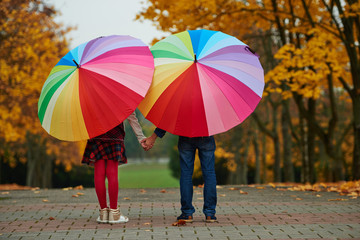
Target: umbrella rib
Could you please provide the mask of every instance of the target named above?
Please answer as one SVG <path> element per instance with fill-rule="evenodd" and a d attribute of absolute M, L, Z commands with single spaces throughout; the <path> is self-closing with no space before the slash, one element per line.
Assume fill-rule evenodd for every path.
<path fill-rule="evenodd" d="M 205 62 L 205 63 L 203 62 L 202 64 L 207 67 L 213 69 L 217 71 L 221 71 L 223 73 L 236 79 L 243 84 L 248 88 L 255 93 L 260 97 L 261 97 L 258 93 L 257 91 L 262 92 L 264 86 L 264 82 L 258 79 L 252 75 L 240 69 L 235 68 L 227 66 L 225 66 L 217 64 L 209 64 Z M 229 69 L 229 68 L 237 71 L 241 71 L 241 74 L 243 74 L 246 76 L 247 76 L 253 80 L 257 80 L 256 81 L 258 84 L 252 85 L 252 87 L 248 86 L 251 84 L 246 83 L 246 80 L 244 83 L 244 79 L 241 79 L 232 75 L 221 69 L 222 68 Z M 258 83 L 259 84 L 262 85 L 261 89 L 257 89 L 259 88 Z M 220 66 L 219 69 L 212 65 L 215 65 Z M 248 81 L 250 81 L 249 79 Z"/>
<path fill-rule="evenodd" d="M 247 104 L 247 106 L 252 110 L 256 109 L 255 108 L 254 106 L 254 109 L 253 109 L 248 102 L 249 101 L 240 94 L 237 95 Z M 213 69 L 217 71 L 219 71 L 214 68 L 210 67 L 206 65 L 203 66 L 207 69 L 213 74 L 217 76 L 217 74 L 213 71 L 211 70 Z M 238 92 L 232 85 L 225 81 L 222 81 L 228 86 L 234 90 L 232 91 Z M 224 95 L 228 100 L 228 97 L 226 97 L 226 93 L 225 95 L 224 93 L 220 87 L 219 88 L 220 90 Z M 214 83 L 218 86 L 219 86 L 216 82 Z M 229 101 L 232 106 L 233 104 Z M 223 72 L 223 73 L 227 75 L 229 74 L 227 74 Z M 222 78 L 218 76 L 221 80 Z M 233 76 L 229 75 L 230 76 L 232 77 Z M 244 86 L 246 86 L 248 88 L 245 84 Z M 249 89 L 252 91 L 250 88 Z"/>
<path fill-rule="evenodd" d="M 113 91 L 113 88 L 111 88 L 106 85 L 102 83 L 104 81 L 97 81 L 99 85 L 100 83 L 107 91 L 112 93 L 114 95 L 118 95 L 117 92 Z M 106 98 L 109 98 L 109 94 L 107 94 L 102 91 L 100 91 L 100 88 L 96 87 L 98 88 L 94 88 L 94 91 L 97 92 L 97 95 L 102 96 L 106 96 Z M 119 98 L 117 99 L 120 101 L 121 101 L 123 106 L 128 106 L 130 109 L 130 105 L 126 103 L 129 101 L 124 101 L 123 99 Z M 103 113 L 102 115 L 104 115 L 104 112 L 105 108 L 101 107 L 96 108 L 101 110 L 99 111 Z M 131 90 L 131 89 L 127 89 L 133 92 L 134 94 L 138 94 L 137 93 Z M 105 77 L 109 80 L 113 80 L 111 78 Z M 98 94 L 100 93 L 105 93 L 103 94 Z M 130 100 L 128 97 L 127 100 Z M 120 123 L 119 121 L 118 125 Z M 103 98 L 98 98 L 101 99 Z M 124 118 L 123 120 L 125 120 Z"/>

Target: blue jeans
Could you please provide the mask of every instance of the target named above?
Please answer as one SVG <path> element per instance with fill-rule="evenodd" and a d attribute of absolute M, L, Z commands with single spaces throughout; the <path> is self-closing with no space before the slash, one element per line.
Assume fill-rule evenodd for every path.
<path fill-rule="evenodd" d="M 179 136 L 178 148 L 179 150 L 181 173 L 180 181 L 181 209 L 182 213 L 188 216 L 193 214 L 195 210 L 192 204 L 193 192 L 193 186 L 192 179 L 194 168 L 194 164 L 196 149 L 198 150 L 204 182 L 204 186 L 203 190 L 204 200 L 203 213 L 207 216 L 214 216 L 216 211 L 215 210 L 217 202 L 216 184 L 215 163 L 215 159 L 214 152 L 216 147 L 214 138 L 213 136 L 207 137 L 196 137 L 192 138 Z"/>

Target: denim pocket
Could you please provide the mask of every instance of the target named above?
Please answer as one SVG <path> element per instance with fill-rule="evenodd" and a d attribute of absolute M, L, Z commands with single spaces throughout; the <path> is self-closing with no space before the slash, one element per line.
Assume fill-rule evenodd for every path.
<path fill-rule="evenodd" d="M 191 138 L 179 136 L 178 147 L 179 150 L 191 150 L 196 149 L 196 145 L 193 144 L 191 140 L 192 140 Z"/>
<path fill-rule="evenodd" d="M 206 138 L 200 138 L 198 144 L 197 144 L 199 149 L 205 151 L 215 151 L 216 146 L 215 143 L 214 137 L 210 137 Z"/>

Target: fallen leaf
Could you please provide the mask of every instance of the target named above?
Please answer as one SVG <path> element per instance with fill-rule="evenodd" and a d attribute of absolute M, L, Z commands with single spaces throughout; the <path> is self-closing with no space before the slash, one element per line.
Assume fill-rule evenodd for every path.
<path fill-rule="evenodd" d="M 77 195 L 81 196 L 85 194 L 84 193 L 78 192 L 77 191 Z"/>
<path fill-rule="evenodd" d="M 235 190 L 239 190 L 241 189 L 236 187 L 232 187 L 228 189 L 232 191 Z"/>
<path fill-rule="evenodd" d="M 4 195 L 9 194 L 9 192 L 3 192 L 0 194 Z"/>
<path fill-rule="evenodd" d="M 265 187 L 256 187 L 256 189 L 265 189 Z"/>
<path fill-rule="evenodd" d="M 144 189 L 141 189 L 140 192 L 141 193 L 145 193 L 148 192 Z"/>
<path fill-rule="evenodd" d="M 275 184 L 271 183 L 269 183 L 270 186 L 274 188 L 276 188 Z"/>
<path fill-rule="evenodd" d="M 225 194 L 219 194 L 220 197 L 225 197 L 227 195 Z"/>
<path fill-rule="evenodd" d="M 164 193 L 168 192 L 164 189 L 163 189 L 159 192 Z"/>
<path fill-rule="evenodd" d="M 321 195 L 319 194 L 317 194 L 316 197 L 321 197 Z"/>
<path fill-rule="evenodd" d="M 80 196 L 76 194 L 75 194 L 71 196 L 74 197 L 76 198 Z"/>
<path fill-rule="evenodd" d="M 339 190 L 335 187 L 330 187 L 329 189 L 328 187 L 328 192 L 336 192 Z"/>
<path fill-rule="evenodd" d="M 45 199 L 41 200 L 44 202 L 48 202 L 50 200 Z"/>
<path fill-rule="evenodd" d="M 198 185 L 198 188 L 203 188 L 204 186 L 204 184 L 200 185 Z"/>
<path fill-rule="evenodd" d="M 358 194 L 355 192 L 352 192 L 346 196 L 356 196 L 357 198 Z"/>
<path fill-rule="evenodd" d="M 49 220 L 55 220 L 55 218 L 53 217 L 49 217 Z"/>
<path fill-rule="evenodd" d="M 239 190 L 240 194 L 247 194 L 249 193 L 241 190 L 240 191 Z"/>
<path fill-rule="evenodd" d="M 218 189 L 222 189 L 223 187 L 224 186 L 216 185 L 217 190 Z"/>
<path fill-rule="evenodd" d="M 304 200 L 301 198 L 296 198 L 294 199 L 299 201 L 300 200 Z"/>
<path fill-rule="evenodd" d="M 83 190 L 83 186 L 81 185 L 74 187 L 75 190 Z"/>
<path fill-rule="evenodd" d="M 122 199 L 126 200 L 130 200 L 130 198 L 129 197 L 125 197 Z"/>
<path fill-rule="evenodd" d="M 338 199 L 328 199 L 328 201 L 348 201 L 348 199 L 336 198 Z"/>
<path fill-rule="evenodd" d="M 41 193 L 39 192 L 41 191 L 35 191 L 32 193 L 37 194 Z"/>
<path fill-rule="evenodd" d="M 151 225 L 151 223 L 147 222 L 145 223 L 143 224 L 145 225 Z"/>
<path fill-rule="evenodd" d="M 178 221 L 173 223 L 172 226 L 177 226 L 186 225 L 186 221 L 184 220 L 178 220 Z"/>

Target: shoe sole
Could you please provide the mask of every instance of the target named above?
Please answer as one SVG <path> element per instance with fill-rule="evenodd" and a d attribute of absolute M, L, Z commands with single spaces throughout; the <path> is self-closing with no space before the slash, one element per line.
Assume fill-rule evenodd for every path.
<path fill-rule="evenodd" d="M 192 223 L 193 221 L 193 219 L 177 219 L 177 221 L 184 221 L 188 223 Z"/>
<path fill-rule="evenodd" d="M 213 223 L 217 221 L 218 220 L 204 220 L 208 223 Z"/>
<path fill-rule="evenodd" d="M 101 224 L 105 224 L 109 222 L 107 221 L 96 221 Z"/>
<path fill-rule="evenodd" d="M 103 224 L 108 223 L 108 220 L 100 220 L 99 217 L 96 221 L 99 223 L 105 223 Z"/>
<path fill-rule="evenodd" d="M 192 220 L 188 220 L 180 219 L 178 220 L 182 220 L 188 223 L 192 223 L 194 221 Z"/>
<path fill-rule="evenodd" d="M 120 219 L 117 221 L 109 221 L 107 222 L 111 224 L 120 223 L 126 223 L 130 220 L 127 218 L 124 220 L 120 220 Z"/>
<path fill-rule="evenodd" d="M 112 224 L 121 223 L 126 223 L 129 221 L 127 220 L 125 221 L 109 221 L 108 223 Z"/>

